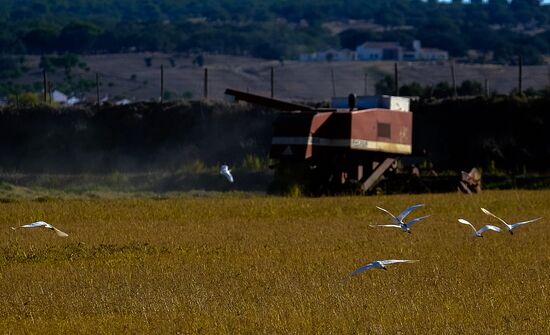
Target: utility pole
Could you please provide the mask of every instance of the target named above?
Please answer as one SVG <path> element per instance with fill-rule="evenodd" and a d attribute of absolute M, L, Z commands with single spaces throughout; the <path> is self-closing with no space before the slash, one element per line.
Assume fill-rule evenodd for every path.
<path fill-rule="evenodd" d="M 332 96 L 335 97 L 336 95 L 335 83 L 334 72 L 332 68 L 331 71 L 331 75 L 332 91 Z"/>
<path fill-rule="evenodd" d="M 96 97 L 97 107 L 100 107 L 100 100 L 99 83 L 99 73 L 96 72 Z"/>
<path fill-rule="evenodd" d="M 457 97 L 456 77 L 455 72 L 455 64 L 454 60 L 452 61 L 451 62 L 451 69 L 452 85 L 453 95 L 453 99 L 456 99 Z"/>
<path fill-rule="evenodd" d="M 397 61 L 394 65 L 394 92 L 395 96 L 399 96 L 399 74 L 398 69 L 398 65 Z"/>
<path fill-rule="evenodd" d="M 488 87 L 489 83 L 487 82 L 489 82 L 487 78 L 485 78 L 484 83 L 484 94 L 485 98 L 488 98 L 489 94 L 489 85 Z"/>
<path fill-rule="evenodd" d="M 52 104 L 53 86 L 53 85 L 51 81 L 48 81 L 48 89 L 49 103 Z"/>
<path fill-rule="evenodd" d="M 275 67 L 271 66 L 270 75 L 270 80 L 271 94 L 271 98 L 275 97 L 274 96 L 274 68 Z"/>
<path fill-rule="evenodd" d="M 46 70 L 43 70 L 43 102 L 46 103 L 47 103 L 48 86 L 47 79 L 47 75 Z"/>
<path fill-rule="evenodd" d="M 204 86 L 203 95 L 204 99 L 207 99 L 208 97 L 208 70 L 205 66 L 204 71 Z"/>
<path fill-rule="evenodd" d="M 367 96 L 368 94 L 368 75 L 367 71 L 365 71 L 364 76 L 364 95 Z"/>
<path fill-rule="evenodd" d="M 523 58 L 520 54 L 519 58 L 518 77 L 518 94 L 521 95 L 522 95 L 523 92 L 522 87 L 522 74 L 523 62 Z"/>
<path fill-rule="evenodd" d="M 164 67 L 162 63 L 160 69 L 161 74 L 160 97 L 160 103 L 163 104 L 164 100 Z"/>

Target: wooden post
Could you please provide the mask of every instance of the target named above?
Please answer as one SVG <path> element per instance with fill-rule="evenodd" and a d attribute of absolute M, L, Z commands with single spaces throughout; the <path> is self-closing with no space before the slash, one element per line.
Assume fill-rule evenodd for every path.
<path fill-rule="evenodd" d="M 15 95 L 16 101 L 16 107 L 18 110 L 20 105 L 19 102 L 19 93 L 18 91 Z"/>
<path fill-rule="evenodd" d="M 489 94 L 488 80 L 489 79 L 485 78 L 484 83 L 484 94 L 485 98 L 488 98 Z"/>
<path fill-rule="evenodd" d="M 161 72 L 161 76 L 160 95 L 160 103 L 162 104 L 164 101 L 164 67 L 162 63 L 160 68 Z"/>
<path fill-rule="evenodd" d="M 332 91 L 332 96 L 335 97 L 336 95 L 335 83 L 334 72 L 332 68 L 331 71 L 331 75 Z"/>
<path fill-rule="evenodd" d="M 386 170 L 391 167 L 395 160 L 395 158 L 387 158 L 381 163 L 376 166 L 368 177 L 364 175 L 361 181 L 362 183 L 361 188 L 363 192 L 367 192 L 373 189 L 380 180 L 381 177 Z"/>
<path fill-rule="evenodd" d="M 518 76 L 518 94 L 520 94 L 520 96 L 523 92 L 522 87 L 522 72 L 523 62 L 523 58 L 520 54 L 519 59 Z"/>
<path fill-rule="evenodd" d="M 394 65 L 394 92 L 395 96 L 399 96 L 399 74 L 398 69 L 398 65 L 397 61 Z"/>
<path fill-rule="evenodd" d="M 207 99 L 208 97 L 208 70 L 205 66 L 204 71 L 204 88 L 203 95 L 204 99 Z"/>
<path fill-rule="evenodd" d="M 43 70 L 43 102 L 46 103 L 47 103 L 48 86 L 47 79 L 47 74 L 45 70 Z"/>
<path fill-rule="evenodd" d="M 99 75 L 96 71 L 96 97 L 97 107 L 100 107 L 100 101 L 99 84 Z"/>
<path fill-rule="evenodd" d="M 451 73 L 452 81 L 453 99 L 456 99 L 457 97 L 456 77 L 455 74 L 455 65 L 454 61 L 455 60 L 451 61 Z"/>
<path fill-rule="evenodd" d="M 49 103 L 52 104 L 52 93 L 53 85 L 51 81 L 48 81 L 48 89 Z"/>
<path fill-rule="evenodd" d="M 365 71 L 364 76 L 364 95 L 367 96 L 368 94 L 368 75 L 367 71 Z"/>
<path fill-rule="evenodd" d="M 275 97 L 274 96 L 274 68 L 272 65 L 270 72 L 270 78 L 271 94 L 271 98 Z"/>

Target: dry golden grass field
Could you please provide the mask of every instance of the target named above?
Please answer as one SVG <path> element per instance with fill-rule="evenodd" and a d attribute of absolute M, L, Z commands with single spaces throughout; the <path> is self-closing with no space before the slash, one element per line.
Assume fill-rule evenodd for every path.
<path fill-rule="evenodd" d="M 186 196 L 166 199 L 22 200 L 0 204 L 0 333 L 13 334 L 23 333 L 52 334 L 66 333 L 259 334 L 550 334 L 550 191 L 489 191 L 477 196 L 438 194 L 365 197 L 290 198 L 240 195 Z M 488 232 L 484 238 L 472 238 L 470 228 L 456 222 L 460 216 L 478 225 L 500 223 L 480 212 L 481 206 L 510 221 L 544 216 L 543 220 L 519 228 L 515 234 Z M 413 234 L 387 228 L 371 228 L 369 224 L 388 223 L 388 216 L 375 208 L 376 204 L 396 213 L 415 202 L 425 205 L 410 216 L 433 215 L 412 227 Z M 350 278 L 351 271 L 371 261 L 391 258 L 418 259 L 418 263 L 390 265 L 387 271 L 372 269 Z M 61 239 L 49 230 L 33 229 L 12 231 L 9 227 L 39 220 L 46 220 L 70 235 Z"/>

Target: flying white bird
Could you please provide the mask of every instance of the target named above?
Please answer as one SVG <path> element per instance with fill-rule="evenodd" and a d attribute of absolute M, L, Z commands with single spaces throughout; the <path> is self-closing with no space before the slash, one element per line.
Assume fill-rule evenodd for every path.
<path fill-rule="evenodd" d="M 359 268 L 350 274 L 350 276 L 354 276 L 366 270 L 373 268 L 378 268 L 382 269 L 387 270 L 386 266 L 385 265 L 397 263 L 413 263 L 419 261 L 417 260 L 382 260 L 380 261 L 374 261 Z"/>
<path fill-rule="evenodd" d="M 476 230 L 474 226 L 471 223 L 464 219 L 458 219 L 459 222 L 463 224 L 468 225 L 474 230 L 473 235 L 476 237 L 483 237 L 482 235 L 485 231 L 490 230 L 497 232 L 500 232 L 501 230 L 500 228 L 492 225 L 486 225 L 481 228 L 478 230 Z"/>
<path fill-rule="evenodd" d="M 54 231 L 58 236 L 62 237 L 66 237 L 69 235 L 51 225 L 46 222 L 42 221 L 38 221 L 33 223 L 20 226 L 21 227 L 10 227 L 14 230 L 21 228 L 34 228 L 43 227 Z"/>
<path fill-rule="evenodd" d="M 230 170 L 227 165 L 222 165 L 220 170 L 220 174 L 224 176 L 228 179 L 229 182 L 233 183 L 234 181 L 233 177 Z"/>
<path fill-rule="evenodd" d="M 385 227 L 400 228 L 407 233 L 411 233 L 410 228 L 413 224 L 426 218 L 431 215 L 427 215 L 422 217 L 416 218 L 405 223 L 404 224 L 403 220 L 406 216 L 415 209 L 424 206 L 423 204 L 418 204 L 409 207 L 402 211 L 397 217 L 395 216 L 387 210 L 378 206 L 376 206 L 379 210 L 384 211 L 392 217 L 392 224 L 386 225 L 369 225 L 372 227 L 378 226 L 379 227 Z"/>
<path fill-rule="evenodd" d="M 506 227 L 508 229 L 509 233 L 513 235 L 513 230 L 524 224 L 525 224 L 537 221 L 543 218 L 541 217 L 525 221 L 522 221 L 511 224 L 509 224 L 502 219 L 498 217 L 486 209 L 485 208 L 481 208 L 482 212 L 497 219 L 503 223 Z"/>

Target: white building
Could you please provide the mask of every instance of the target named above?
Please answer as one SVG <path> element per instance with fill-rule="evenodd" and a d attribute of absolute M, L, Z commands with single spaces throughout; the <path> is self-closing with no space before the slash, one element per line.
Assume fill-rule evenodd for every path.
<path fill-rule="evenodd" d="M 368 60 L 372 61 L 381 60 L 401 60 L 403 51 L 403 48 L 396 42 L 366 42 L 356 47 L 357 60 Z"/>
<path fill-rule="evenodd" d="M 73 106 L 80 103 L 81 101 L 80 99 L 74 96 L 68 99 L 66 103 L 68 104 L 66 105 Z"/>
<path fill-rule="evenodd" d="M 420 40 L 413 41 L 413 46 L 412 50 L 408 50 L 403 53 L 402 60 L 407 61 L 441 61 L 448 60 L 449 58 L 448 52 L 443 50 L 432 48 L 422 48 Z"/>
<path fill-rule="evenodd" d="M 449 58 L 448 52 L 439 49 L 429 48 L 423 48 L 418 54 L 416 60 L 426 60 L 441 61 L 448 60 Z"/>
<path fill-rule="evenodd" d="M 115 102 L 115 105 L 120 106 L 124 106 L 132 103 L 131 100 L 124 98 L 126 99 L 122 99 Z"/>
<path fill-rule="evenodd" d="M 354 51 L 347 49 L 338 50 L 334 49 L 331 49 L 323 51 L 306 54 L 299 54 L 299 61 L 351 61 L 356 60 L 356 56 Z"/>
<path fill-rule="evenodd" d="M 383 60 L 398 61 L 444 61 L 449 59 L 448 52 L 443 50 L 431 48 L 422 48 L 420 40 L 414 40 L 411 49 L 404 48 L 397 42 L 366 42 L 358 46 L 355 51 L 345 49 L 339 50 L 331 49 L 323 51 L 299 55 L 299 61 L 352 61 L 356 60 L 367 61 L 379 61 Z"/>
<path fill-rule="evenodd" d="M 57 90 L 54 90 L 51 96 L 53 102 L 57 102 L 58 103 L 63 104 L 67 103 L 68 99 L 67 95 Z"/>

